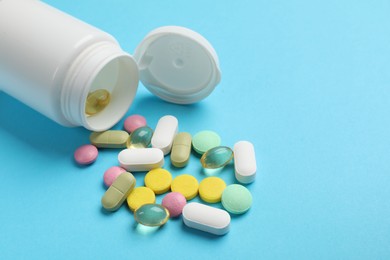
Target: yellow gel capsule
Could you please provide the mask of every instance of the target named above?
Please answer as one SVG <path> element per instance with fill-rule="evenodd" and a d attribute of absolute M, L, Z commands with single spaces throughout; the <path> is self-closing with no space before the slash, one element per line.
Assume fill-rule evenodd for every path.
<path fill-rule="evenodd" d="M 172 182 L 171 187 L 171 191 L 180 193 L 188 200 L 190 200 L 194 198 L 198 193 L 199 184 L 197 180 L 194 176 L 188 174 L 184 174 L 176 177 Z"/>
<path fill-rule="evenodd" d="M 127 198 L 127 202 L 128 206 L 133 212 L 143 205 L 153 203 L 156 201 L 155 194 L 150 188 L 146 187 L 137 187 L 131 192 Z"/>
<path fill-rule="evenodd" d="M 166 170 L 161 168 L 157 168 L 150 171 L 145 175 L 145 186 L 151 189 L 156 194 L 162 194 L 168 191 L 169 191 L 170 187 L 171 187 L 172 177 L 170 172 Z"/>
<path fill-rule="evenodd" d="M 105 193 L 101 200 L 102 205 L 106 210 L 111 211 L 116 211 L 122 204 L 126 199 L 133 189 L 136 183 L 134 176 L 128 172 L 124 172 L 116 178 L 116 179 L 113 183 L 108 189 Z"/>
<path fill-rule="evenodd" d="M 101 111 L 109 104 L 111 97 L 110 92 L 104 89 L 99 89 L 97 90 L 89 93 L 86 101 L 85 112 L 88 115 L 93 115 L 100 112 Z"/>
<path fill-rule="evenodd" d="M 216 203 L 221 201 L 222 194 L 226 186 L 225 182 L 220 178 L 216 177 L 208 177 L 201 181 L 199 187 L 199 194 L 202 200 L 209 203 Z"/>
<path fill-rule="evenodd" d="M 214 169 L 221 168 L 228 164 L 233 158 L 233 152 L 230 147 L 223 146 L 219 146 L 211 149 L 205 152 L 202 156 L 200 161 L 201 161 L 202 166 L 206 169 Z"/>
<path fill-rule="evenodd" d="M 171 163 L 176 167 L 183 167 L 187 165 L 190 157 L 191 149 L 191 136 L 189 133 L 183 132 L 178 134 L 177 134 L 174 139 L 170 157 L 171 159 Z"/>
<path fill-rule="evenodd" d="M 119 130 L 107 130 L 109 131 L 99 132 L 93 132 L 90 136 L 90 142 L 94 145 L 99 148 L 125 148 L 129 138 L 129 134 L 125 131 Z"/>

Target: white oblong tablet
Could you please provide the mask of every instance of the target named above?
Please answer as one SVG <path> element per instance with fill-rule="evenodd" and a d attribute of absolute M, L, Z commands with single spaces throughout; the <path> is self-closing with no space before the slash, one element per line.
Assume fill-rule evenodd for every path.
<path fill-rule="evenodd" d="M 240 141 L 235 144 L 233 149 L 234 153 L 234 159 L 235 175 L 237 180 L 244 184 L 252 183 L 255 179 L 257 169 L 255 152 L 253 144 L 247 141 Z"/>
<path fill-rule="evenodd" d="M 178 121 L 176 117 L 169 115 L 160 118 L 158 122 L 151 140 L 152 147 L 161 149 L 165 155 L 169 154 L 171 150 L 174 138 L 178 132 Z"/>
<path fill-rule="evenodd" d="M 118 155 L 118 159 L 120 166 L 127 170 L 131 172 L 142 171 L 149 171 L 156 168 L 161 168 L 164 164 L 164 154 L 160 149 L 156 148 L 138 148 L 134 149 L 126 149 L 121 151 Z"/>
<path fill-rule="evenodd" d="M 216 208 L 206 205 L 195 202 L 190 203 L 186 204 L 182 211 L 183 221 L 186 226 L 213 234 L 218 235 L 222 235 L 226 234 L 229 230 L 231 218 L 228 212 L 224 210 Z"/>

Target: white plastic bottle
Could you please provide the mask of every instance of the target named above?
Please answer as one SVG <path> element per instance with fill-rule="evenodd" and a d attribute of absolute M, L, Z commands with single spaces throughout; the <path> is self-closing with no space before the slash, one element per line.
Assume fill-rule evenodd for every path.
<path fill-rule="evenodd" d="M 48 117 L 65 126 L 81 126 L 94 131 L 101 131 L 110 128 L 122 118 L 131 104 L 136 92 L 139 80 L 137 64 L 131 56 L 122 50 L 116 40 L 108 34 L 60 11 L 38 0 L 0 0 L 0 89 Z M 97 114 L 88 116 L 85 112 L 86 99 L 91 90 L 102 88 L 111 91 L 111 100 L 107 107 Z"/>

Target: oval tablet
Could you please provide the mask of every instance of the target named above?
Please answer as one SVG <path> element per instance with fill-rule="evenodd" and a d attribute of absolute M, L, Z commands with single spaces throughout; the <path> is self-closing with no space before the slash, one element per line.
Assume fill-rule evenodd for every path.
<path fill-rule="evenodd" d="M 110 211 L 114 211 L 118 209 L 131 192 L 136 184 L 136 180 L 132 174 L 128 172 L 124 172 L 116 178 L 114 182 L 108 189 L 105 193 L 101 200 L 102 205 L 106 210 Z"/>
<path fill-rule="evenodd" d="M 127 170 L 132 172 L 141 171 L 149 171 L 156 168 L 161 168 L 164 164 L 164 154 L 160 149 L 156 148 L 140 148 L 136 149 L 126 149 L 121 151 L 118 155 L 118 159 L 120 166 Z"/>
<path fill-rule="evenodd" d="M 247 141 L 239 141 L 234 146 L 234 159 L 235 175 L 237 180 L 242 183 L 247 184 L 253 182 L 255 179 L 257 169 L 255 152 L 253 144 Z"/>
<path fill-rule="evenodd" d="M 191 136 L 189 133 L 184 132 L 177 134 L 174 138 L 170 157 L 171 159 L 171 163 L 176 167 L 183 167 L 187 165 L 190 157 L 191 151 Z"/>
<path fill-rule="evenodd" d="M 222 235 L 226 234 L 229 230 L 230 224 L 231 219 L 229 213 L 224 210 L 216 208 L 206 205 L 194 202 L 185 205 L 182 212 L 183 217 L 183 221 L 186 226 L 213 234 L 218 235 Z"/>
<path fill-rule="evenodd" d="M 129 137 L 129 135 L 126 131 L 116 130 L 107 130 L 109 131 L 99 132 L 95 132 L 91 133 L 90 138 L 91 143 L 97 147 L 100 148 L 125 148 Z"/>
<path fill-rule="evenodd" d="M 163 151 L 164 155 L 169 154 L 171 150 L 174 138 L 176 135 L 178 131 L 178 122 L 177 118 L 171 115 L 161 117 L 158 122 L 151 140 L 152 147 L 161 149 Z"/>

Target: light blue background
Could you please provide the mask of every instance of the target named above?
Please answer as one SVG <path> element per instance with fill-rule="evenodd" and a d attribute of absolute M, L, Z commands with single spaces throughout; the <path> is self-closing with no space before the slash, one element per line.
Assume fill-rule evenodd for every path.
<path fill-rule="evenodd" d="M 390 2 L 386 0 L 274 1 L 94 1 L 90 0 L 76 1 L 46 0 L 50 4 L 114 35 L 125 49 L 131 53 L 144 36 L 154 28 L 165 25 L 179 25 L 188 27 L 204 35 L 214 46 L 219 56 L 222 72 L 222 82 L 208 98 L 196 105 L 182 106 L 166 103 L 154 97 L 140 85 L 137 97 L 127 115 L 139 113 L 147 117 L 150 127 L 155 127 L 159 117 L 171 113 L 179 118 L 180 130 L 195 133 L 204 129 L 216 130 L 222 137 L 224 145 L 232 146 L 238 140 L 247 139 L 255 144 L 259 169 L 256 182 L 248 186 L 253 195 L 254 205 L 246 215 L 232 218 L 231 231 L 226 236 L 216 237 L 184 228 L 181 219 L 171 221 L 154 234 L 144 235 L 136 231 L 133 217 L 125 205 L 115 214 L 106 214 L 101 210 L 100 199 L 105 190 L 101 180 L 105 169 L 116 164 L 117 151 L 102 151 L 96 163 L 86 168 L 77 167 L 72 159 L 74 149 L 88 141 L 89 132 L 81 128 L 69 129 L 59 126 L 5 94 L 0 92 L 0 217 L 0 259 L 102 259 L 155 259 L 159 257 L 168 259 L 390 259 L 390 116 L 390 58 Z M 202 180 L 198 158 L 193 156 L 188 167 L 182 170 L 172 170 L 173 175 L 189 172 Z M 234 183 L 233 169 L 230 165 L 219 175 L 228 183 Z M 142 185 L 142 174 L 136 174 L 138 183 Z M 123 121 L 114 128 L 121 129 Z M 166 166 L 171 169 L 168 159 Z"/>

